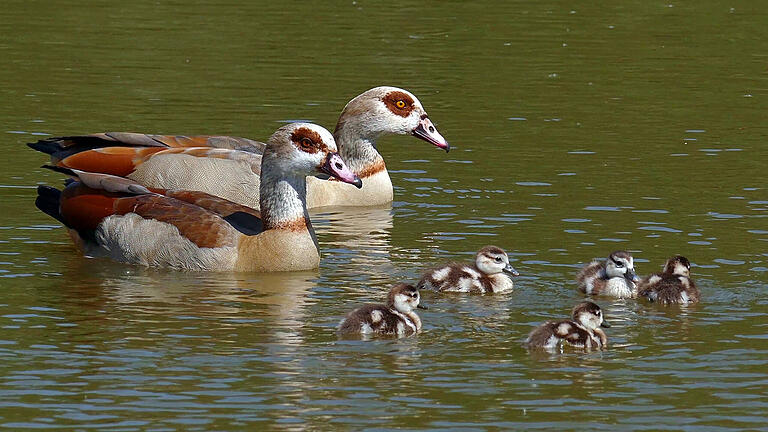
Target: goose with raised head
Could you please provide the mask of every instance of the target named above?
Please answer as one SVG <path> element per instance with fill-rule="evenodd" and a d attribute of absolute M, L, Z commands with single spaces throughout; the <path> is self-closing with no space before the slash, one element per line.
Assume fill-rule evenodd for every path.
<path fill-rule="evenodd" d="M 253 208 L 259 209 L 259 175 L 261 154 L 264 150 L 264 143 L 243 138 L 220 136 L 172 136 L 111 132 L 90 135 L 48 138 L 28 145 L 33 148 L 51 155 L 52 163 L 65 167 L 128 177 L 147 187 L 201 191 Z M 363 180 L 363 188 L 356 189 L 342 182 L 329 182 L 313 177 L 308 180 L 307 208 L 326 206 L 367 206 L 388 203 L 393 200 L 393 187 L 383 158 L 376 148 L 377 139 L 387 134 L 409 134 L 447 151 L 451 148 L 428 117 L 421 103 L 411 92 L 395 87 L 375 87 L 361 94 L 350 101 L 341 113 L 334 134 L 341 155 L 355 174 Z"/>
<path fill-rule="evenodd" d="M 148 188 L 130 179 L 105 174 L 85 172 L 68 168 L 57 168 L 78 179 L 61 191 L 47 186 L 39 186 L 36 204 L 40 209 L 59 220 L 68 228 L 72 238 L 86 255 L 110 257 L 118 261 L 149 266 L 189 270 L 218 271 L 291 271 L 317 268 L 319 264 L 319 251 L 306 207 L 306 175 L 325 174 L 360 188 L 361 180 L 351 172 L 337 152 L 333 136 L 322 127 L 307 123 L 293 123 L 280 128 L 270 138 L 265 148 L 261 168 L 261 212 L 202 192 Z"/>
<path fill-rule="evenodd" d="M 621 298 L 635 298 L 637 293 L 636 283 L 639 279 L 636 274 L 632 255 L 625 251 L 613 251 L 605 261 L 595 260 L 584 266 L 579 272 L 576 277 L 579 289 L 583 293 L 590 295 L 600 295 Z"/>

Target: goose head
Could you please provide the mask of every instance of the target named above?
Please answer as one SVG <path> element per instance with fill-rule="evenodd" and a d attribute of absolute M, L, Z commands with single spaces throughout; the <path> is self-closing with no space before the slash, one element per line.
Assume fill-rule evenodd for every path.
<path fill-rule="evenodd" d="M 609 255 L 605 263 L 605 270 L 606 274 L 609 278 L 622 277 L 633 283 L 639 281 L 639 279 L 634 270 L 633 257 L 627 251 L 615 251 Z"/>
<path fill-rule="evenodd" d="M 573 320 L 579 323 L 586 328 L 594 330 L 600 327 L 610 327 L 609 323 L 605 321 L 600 307 L 594 303 L 589 301 L 585 301 L 575 306 L 572 312 L 572 316 Z"/>
<path fill-rule="evenodd" d="M 510 265 L 507 253 L 501 248 L 494 246 L 486 246 L 479 250 L 476 256 L 476 265 L 479 270 L 486 274 L 494 274 L 504 272 L 517 277 L 520 274 Z"/>
<path fill-rule="evenodd" d="M 338 140 L 342 130 L 348 133 L 353 133 L 372 143 L 380 136 L 386 134 L 409 134 L 414 136 L 447 151 L 451 150 L 450 146 L 443 136 L 439 133 L 431 121 L 419 100 L 411 93 L 406 90 L 395 87 L 383 86 L 370 89 L 351 100 L 345 107 L 337 124 L 335 134 Z"/>
<path fill-rule="evenodd" d="M 690 277 L 690 269 L 691 265 L 688 259 L 682 256 L 678 255 L 667 260 L 663 272 L 667 274 Z"/>
<path fill-rule="evenodd" d="M 393 308 L 398 311 L 405 314 L 409 313 L 416 308 L 427 309 L 427 307 L 420 304 L 420 297 L 419 290 L 412 285 L 401 283 L 394 286 L 390 291 L 388 295 L 388 306 Z"/>
<path fill-rule="evenodd" d="M 360 188 L 362 187 L 362 182 L 359 177 L 352 172 L 338 153 L 336 143 L 330 132 L 321 126 L 309 123 L 292 123 L 278 129 L 269 139 L 264 155 L 264 160 L 279 160 L 279 164 L 283 170 L 304 176 L 318 174 L 325 174 Z"/>

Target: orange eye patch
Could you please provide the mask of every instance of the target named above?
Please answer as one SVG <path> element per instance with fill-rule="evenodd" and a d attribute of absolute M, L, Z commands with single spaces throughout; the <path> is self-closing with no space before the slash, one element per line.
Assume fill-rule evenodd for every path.
<path fill-rule="evenodd" d="M 292 142 L 301 150 L 310 153 L 314 153 L 318 151 L 326 151 L 327 147 L 318 133 L 306 128 L 298 128 L 291 136 Z"/>
<path fill-rule="evenodd" d="M 413 98 L 401 91 L 392 91 L 383 97 L 382 100 L 389 110 L 395 115 L 403 117 L 408 117 L 415 108 Z"/>

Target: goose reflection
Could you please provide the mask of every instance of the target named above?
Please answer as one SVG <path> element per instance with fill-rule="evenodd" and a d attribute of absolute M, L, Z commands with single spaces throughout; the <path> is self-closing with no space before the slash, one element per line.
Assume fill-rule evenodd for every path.
<path fill-rule="evenodd" d="M 101 259 L 92 260 L 79 258 L 73 261 L 57 282 L 68 288 L 61 291 L 68 314 L 75 321 L 97 319 L 102 331 L 118 333 L 130 332 L 130 339 L 157 339 L 158 335 L 176 334 L 182 337 L 209 337 L 238 346 L 255 343 L 274 343 L 300 346 L 305 340 L 300 330 L 307 320 L 307 309 L 311 302 L 309 294 L 318 276 L 316 271 L 280 273 L 240 273 L 222 272 L 208 273 L 163 271 L 135 266 L 127 268 Z"/>
<path fill-rule="evenodd" d="M 391 233 L 393 226 L 393 214 L 391 204 L 374 207 L 339 207 L 319 209 L 312 212 L 311 217 L 323 250 L 324 267 L 331 268 L 338 272 L 357 278 L 363 277 L 377 279 L 388 276 L 395 270 L 391 260 Z"/>

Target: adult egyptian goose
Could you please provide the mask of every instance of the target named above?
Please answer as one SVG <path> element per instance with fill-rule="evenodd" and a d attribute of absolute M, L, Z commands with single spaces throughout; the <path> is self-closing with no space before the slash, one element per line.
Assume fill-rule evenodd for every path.
<path fill-rule="evenodd" d="M 597 349 L 603 349 L 607 347 L 607 337 L 605 333 L 600 327 L 610 327 L 609 323 L 605 321 L 600 307 L 595 303 L 588 301 L 584 301 L 573 308 L 570 320 L 556 321 L 550 321 L 540 325 L 530 333 L 524 344 L 530 348 L 541 348 L 549 350 L 568 345 L 588 350 Z"/>
<path fill-rule="evenodd" d="M 579 272 L 576 277 L 579 289 L 583 293 L 590 295 L 600 295 L 621 298 L 635 298 L 637 294 L 636 282 L 639 281 L 634 269 L 633 257 L 627 251 L 613 251 L 605 261 L 595 260 L 584 266 Z"/>
<path fill-rule="evenodd" d="M 91 135 L 49 138 L 29 145 L 33 148 L 51 155 L 53 163 L 63 167 L 128 177 L 147 187 L 192 190 L 206 192 L 252 208 L 259 208 L 259 177 L 260 159 L 264 144 L 243 138 L 216 136 L 169 136 L 128 133 L 103 133 Z M 307 207 L 311 208 L 323 206 L 369 206 L 391 202 L 393 198 L 393 187 L 383 158 L 376 148 L 377 138 L 389 134 L 410 134 L 447 151 L 451 148 L 431 122 L 419 100 L 408 91 L 394 87 L 376 87 L 365 92 L 351 100 L 341 113 L 334 134 L 341 155 L 351 169 L 363 182 L 363 188 L 356 189 L 344 183 L 310 178 L 308 182 Z"/>
<path fill-rule="evenodd" d="M 700 293 L 693 280 L 690 276 L 690 263 L 688 259 L 682 256 L 678 255 L 667 259 L 662 273 L 656 273 L 643 278 L 638 284 L 638 296 L 653 302 L 657 302 L 664 305 L 673 304 L 685 304 L 698 302 L 700 298 Z"/>
<path fill-rule="evenodd" d="M 382 335 L 405 336 L 419 332 L 422 327 L 421 319 L 413 309 L 419 308 L 426 309 L 426 307 L 420 304 L 420 295 L 418 289 L 411 285 L 401 283 L 394 286 L 389 292 L 386 304 L 370 304 L 364 305 L 350 312 L 340 323 L 338 333 L 343 336 L 356 335 L 368 335 L 375 334 Z"/>
<path fill-rule="evenodd" d="M 351 172 L 338 154 L 332 135 L 322 127 L 307 123 L 295 123 L 279 128 L 267 142 L 261 166 L 261 212 L 202 192 L 155 189 L 150 189 L 125 178 L 58 167 L 66 173 L 78 178 L 62 191 L 46 186 L 39 186 L 36 204 L 40 209 L 64 223 L 78 246 L 86 255 L 107 256 L 119 261 L 155 267 L 208 271 L 287 271 L 313 269 L 319 266 L 319 252 L 306 207 L 306 175 L 323 173 L 360 188 L 361 180 Z"/>

